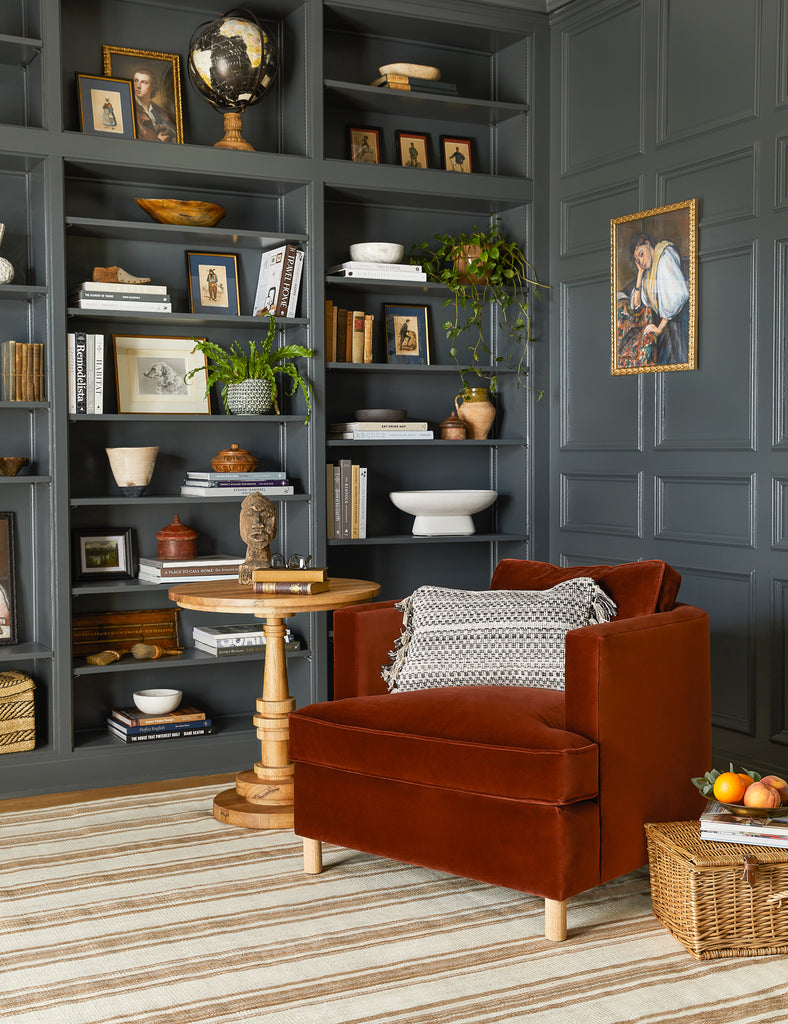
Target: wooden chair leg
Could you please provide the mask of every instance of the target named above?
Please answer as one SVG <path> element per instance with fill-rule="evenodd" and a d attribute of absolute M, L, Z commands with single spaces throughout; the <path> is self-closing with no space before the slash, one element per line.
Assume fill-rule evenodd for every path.
<path fill-rule="evenodd" d="M 317 874 L 322 872 L 322 842 L 319 840 L 303 837 L 303 845 L 304 873 Z"/>
<path fill-rule="evenodd" d="M 566 901 L 561 901 L 545 899 L 545 939 L 553 941 L 561 941 L 565 940 L 567 935 L 566 916 Z"/>

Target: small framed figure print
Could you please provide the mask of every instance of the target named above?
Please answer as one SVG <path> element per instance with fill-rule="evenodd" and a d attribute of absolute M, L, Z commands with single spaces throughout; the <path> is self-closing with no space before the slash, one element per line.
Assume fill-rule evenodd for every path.
<path fill-rule="evenodd" d="M 136 124 L 132 82 L 122 79 L 76 73 L 80 125 L 80 129 L 84 134 L 111 135 L 132 139 L 136 137 Z"/>
<path fill-rule="evenodd" d="M 471 140 L 467 138 L 457 138 L 443 135 L 440 137 L 442 166 L 445 170 L 462 173 L 469 173 L 473 171 L 471 148 Z"/>
<path fill-rule="evenodd" d="M 115 334 L 113 338 L 115 360 L 118 413 L 177 414 L 210 414 L 210 395 L 204 394 L 204 385 L 200 379 L 185 379 L 191 370 L 207 368 L 207 357 L 195 348 L 195 342 L 206 340 L 192 337 L 161 337 Z"/>
<path fill-rule="evenodd" d="M 106 76 L 114 75 L 131 81 L 134 95 L 134 109 L 137 127 L 136 137 L 141 140 L 170 143 L 183 143 L 183 123 L 180 76 L 180 59 L 178 55 L 109 45 L 103 45 L 103 69 Z"/>
<path fill-rule="evenodd" d="M 74 581 L 108 579 L 131 579 L 137 576 L 138 566 L 134 533 L 131 528 L 93 528 L 77 528 L 72 531 L 72 550 L 73 554 L 72 573 Z"/>
<path fill-rule="evenodd" d="M 190 307 L 191 313 L 212 313 L 232 315 L 238 315 L 240 310 L 237 259 L 235 255 L 211 253 L 186 252 L 189 287 Z"/>
<path fill-rule="evenodd" d="M 387 349 L 387 361 L 391 364 L 429 365 L 429 356 L 427 306 L 403 306 L 386 304 L 384 309 Z"/>
<path fill-rule="evenodd" d="M 429 157 L 428 153 L 429 143 L 429 136 L 426 134 L 397 130 L 396 135 L 398 160 L 401 165 L 406 167 L 423 168 L 429 168 Z"/>
<path fill-rule="evenodd" d="M 349 158 L 355 162 L 377 164 L 381 163 L 381 132 L 378 128 L 348 126 L 348 140 Z"/>
<path fill-rule="evenodd" d="M 0 645 L 11 645 L 17 643 L 16 594 L 15 565 L 15 512 L 0 512 Z"/>

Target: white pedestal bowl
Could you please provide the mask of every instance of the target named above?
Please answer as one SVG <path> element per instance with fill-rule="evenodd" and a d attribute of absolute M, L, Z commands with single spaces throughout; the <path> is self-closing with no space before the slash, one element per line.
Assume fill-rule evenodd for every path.
<path fill-rule="evenodd" d="M 495 490 L 467 490 L 427 490 L 390 492 L 389 497 L 393 504 L 401 510 L 415 516 L 411 534 L 416 536 L 465 536 L 475 534 L 475 527 L 471 516 L 490 506 L 498 498 Z"/>

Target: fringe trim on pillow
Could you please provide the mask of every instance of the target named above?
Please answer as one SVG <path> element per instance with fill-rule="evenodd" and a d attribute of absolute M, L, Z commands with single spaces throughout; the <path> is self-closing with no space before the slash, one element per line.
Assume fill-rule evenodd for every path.
<path fill-rule="evenodd" d="M 395 605 L 397 609 L 403 611 L 403 631 L 395 641 L 393 650 L 388 652 L 388 657 L 392 659 L 390 664 L 382 667 L 381 675 L 386 683 L 389 692 L 395 692 L 397 688 L 396 683 L 397 677 L 404 666 L 410 641 L 413 635 L 413 604 L 412 595 Z"/>
<path fill-rule="evenodd" d="M 605 592 L 598 584 L 595 584 L 591 597 L 591 601 L 589 609 L 589 624 L 598 624 L 610 621 L 617 613 L 617 605 Z"/>

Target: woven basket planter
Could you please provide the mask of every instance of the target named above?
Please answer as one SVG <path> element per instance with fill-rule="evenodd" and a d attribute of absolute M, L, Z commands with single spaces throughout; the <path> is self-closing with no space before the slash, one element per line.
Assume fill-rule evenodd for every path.
<path fill-rule="evenodd" d="M 34 686 L 31 678 L 16 670 L 0 672 L 0 754 L 32 750 L 35 745 Z"/>

